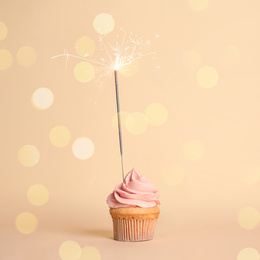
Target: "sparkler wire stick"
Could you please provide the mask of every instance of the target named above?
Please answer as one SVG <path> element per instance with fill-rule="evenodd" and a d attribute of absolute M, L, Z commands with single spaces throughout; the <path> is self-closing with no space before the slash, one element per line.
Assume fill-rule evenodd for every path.
<path fill-rule="evenodd" d="M 123 159 L 122 142 L 121 124 L 120 117 L 120 107 L 119 102 L 118 85 L 117 74 L 117 70 L 114 70 L 115 82 L 116 97 L 117 109 L 118 128 L 119 136 L 120 149 L 121 159 L 122 173 L 123 183 L 124 181 L 124 174 Z"/>

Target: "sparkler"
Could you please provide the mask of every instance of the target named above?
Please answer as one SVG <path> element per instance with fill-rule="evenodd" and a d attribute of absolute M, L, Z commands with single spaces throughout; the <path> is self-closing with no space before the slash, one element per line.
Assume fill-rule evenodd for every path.
<path fill-rule="evenodd" d="M 136 61 L 146 56 L 152 54 L 156 52 L 146 51 L 149 49 L 150 41 L 148 40 L 145 41 L 141 38 L 137 39 L 133 34 L 128 35 L 121 27 L 120 29 L 123 33 L 122 41 L 118 34 L 117 37 L 116 45 L 112 46 L 104 42 L 102 36 L 99 39 L 101 50 L 104 50 L 106 58 L 102 58 L 98 60 L 87 58 L 87 54 L 83 57 L 78 56 L 70 54 L 65 50 L 63 54 L 57 55 L 51 58 L 56 58 L 64 56 L 66 57 L 66 67 L 70 57 L 75 58 L 89 62 L 96 65 L 94 66 L 101 72 L 101 76 L 108 75 L 112 72 L 114 72 L 115 84 L 116 97 L 117 111 L 118 129 L 120 149 L 121 158 L 122 174 L 123 182 L 124 180 L 123 153 L 122 144 L 122 134 L 121 127 L 120 108 L 119 102 L 118 83 L 118 77 L 117 72 L 125 72 L 130 69 L 130 65 Z"/>
<path fill-rule="evenodd" d="M 120 114 L 120 107 L 119 100 L 118 85 L 117 74 L 117 70 L 114 70 L 115 82 L 116 97 L 117 109 L 118 128 L 119 138 L 120 149 L 121 159 L 122 175 L 123 181 L 124 183 L 124 175 L 123 158 L 122 141 L 121 123 Z"/>

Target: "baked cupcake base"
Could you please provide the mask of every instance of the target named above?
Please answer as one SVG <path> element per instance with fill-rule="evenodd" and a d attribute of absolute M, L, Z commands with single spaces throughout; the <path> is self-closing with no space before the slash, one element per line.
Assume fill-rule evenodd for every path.
<path fill-rule="evenodd" d="M 118 208 L 110 208 L 110 212 L 113 222 L 114 239 L 118 241 L 133 241 L 131 242 L 151 240 L 153 238 L 156 222 L 159 216 L 160 211 L 158 207 L 159 206 L 155 206 L 150 208 L 132 207 Z"/>

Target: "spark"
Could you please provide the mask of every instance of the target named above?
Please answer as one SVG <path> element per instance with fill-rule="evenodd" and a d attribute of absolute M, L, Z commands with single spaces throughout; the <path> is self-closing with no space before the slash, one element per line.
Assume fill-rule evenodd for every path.
<path fill-rule="evenodd" d="M 67 66 L 67 62 L 69 58 L 70 57 L 71 57 L 86 61 L 97 64 L 102 65 L 104 65 L 100 62 L 98 62 L 94 60 L 85 58 L 86 57 L 81 57 L 76 55 L 70 54 L 68 53 L 66 49 L 65 49 L 63 54 L 61 54 L 51 57 L 51 59 L 57 58 L 59 57 L 66 56 L 66 64 Z"/>
<path fill-rule="evenodd" d="M 128 34 L 123 28 L 119 28 L 121 33 L 117 35 L 117 39 L 114 46 L 110 44 L 105 41 L 104 36 L 99 35 L 98 41 L 100 45 L 100 49 L 102 53 L 102 58 L 96 59 L 90 59 L 88 52 L 83 56 L 79 56 L 72 54 L 68 53 L 65 49 L 64 53 L 51 57 L 51 59 L 62 57 L 66 56 L 66 68 L 68 64 L 69 58 L 73 58 L 89 62 L 95 65 L 96 71 L 102 72 L 99 78 L 109 75 L 115 71 L 124 72 L 134 68 L 136 61 L 141 59 L 145 56 L 150 55 L 156 53 L 153 51 L 149 51 L 151 42 L 148 40 L 143 40 L 143 38 L 139 38 L 132 34 L 133 33 Z"/>

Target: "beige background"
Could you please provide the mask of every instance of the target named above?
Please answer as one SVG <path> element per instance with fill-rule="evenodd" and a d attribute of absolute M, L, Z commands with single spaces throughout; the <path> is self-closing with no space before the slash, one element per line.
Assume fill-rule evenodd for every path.
<path fill-rule="evenodd" d="M 0 57 L 1 113 L 1 189 L 0 253 L 1 259 L 64 259 L 68 260 L 85 259 L 164 259 L 193 260 L 215 259 L 260 260 L 260 162 L 259 158 L 260 138 L 260 88 L 259 65 L 260 22 L 259 15 L 260 5 L 257 0 L 230 0 L 94 1 L 78 0 L 72 1 L 0 0 Z M 112 224 L 105 200 L 116 184 L 122 181 L 118 137 L 115 118 L 116 106 L 113 74 L 108 68 L 94 64 L 109 59 L 100 42 L 100 35 L 111 53 L 110 45 L 114 47 L 117 40 L 122 43 L 122 28 L 134 39 L 144 39 L 141 54 L 155 52 L 130 65 L 127 70 L 119 73 L 119 89 L 122 118 L 123 146 L 125 173 L 134 167 L 153 182 L 161 193 L 161 213 L 153 241 L 141 243 L 119 243 L 112 240 Z M 83 55 L 94 62 L 78 65 Z M 50 59 L 65 52 L 79 58 L 63 56 Z M 80 66 L 89 66 L 89 71 L 81 70 Z M 133 46 L 130 41 L 123 47 Z"/>

